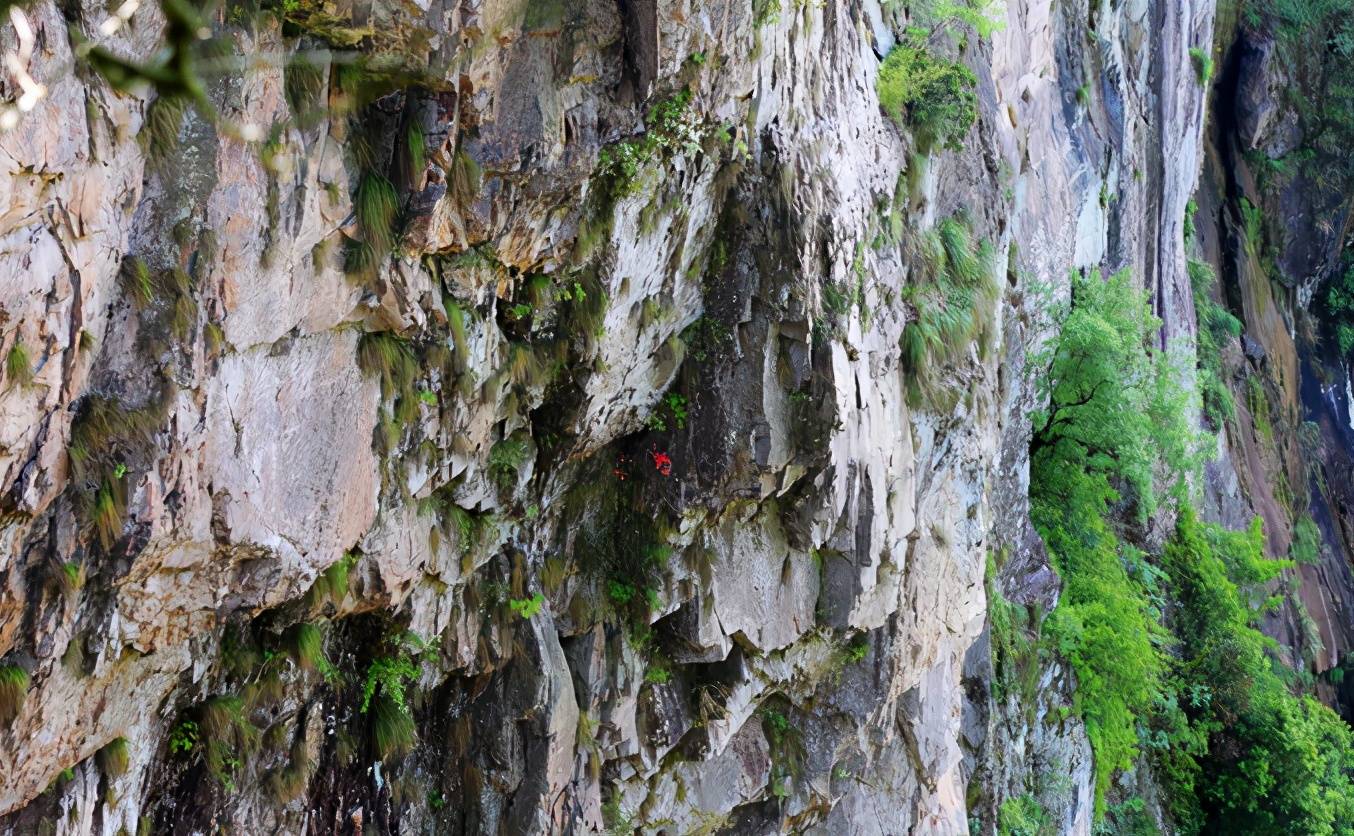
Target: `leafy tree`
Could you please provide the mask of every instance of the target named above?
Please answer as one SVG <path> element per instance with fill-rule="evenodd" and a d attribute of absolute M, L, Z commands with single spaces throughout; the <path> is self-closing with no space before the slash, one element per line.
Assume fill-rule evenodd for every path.
<path fill-rule="evenodd" d="M 1166 353 L 1151 349 L 1159 323 L 1151 314 L 1145 295 L 1133 287 L 1127 272 L 1104 279 L 1094 273 L 1073 276 L 1070 301 L 1053 313 L 1056 335 L 1032 361 L 1041 376 L 1036 386 L 1048 406 L 1034 414 L 1031 456 L 1031 513 L 1065 585 L 1059 606 L 1050 617 L 1045 632 L 1076 672 L 1078 701 L 1096 757 L 1097 811 L 1103 810 L 1104 795 L 1114 772 L 1131 766 L 1139 754 L 1138 721 L 1150 712 L 1164 670 L 1157 646 L 1163 636 L 1142 578 L 1129 575 L 1132 560 L 1112 523 L 1115 509 L 1126 503 L 1142 521 L 1156 508 L 1158 470 L 1167 484 L 1179 484 L 1191 462 L 1195 443 L 1189 423 L 1189 399 L 1178 369 Z"/>
<path fill-rule="evenodd" d="M 1181 372 L 1173 357 L 1150 349 L 1161 323 L 1152 315 L 1145 294 L 1134 289 L 1126 270 L 1102 281 L 1098 272 L 1072 278 L 1071 302 L 1053 314 L 1058 336 L 1033 358 L 1033 367 L 1041 373 L 1036 389 L 1047 406 L 1033 415 L 1032 466 L 1050 472 L 1073 469 L 1115 480 L 1143 521 L 1155 510 L 1154 472 L 1164 450 L 1166 474 L 1173 487 L 1198 460 L 1198 444 L 1189 431 L 1187 419 L 1188 393 L 1180 384 Z"/>
<path fill-rule="evenodd" d="M 1229 532 L 1199 522 L 1186 506 L 1162 557 L 1177 605 L 1171 625 L 1180 645 L 1173 673 L 1175 692 L 1191 696 L 1179 706 L 1185 725 L 1177 728 L 1162 774 L 1171 800 L 1171 808 L 1180 832 L 1354 834 L 1354 748 L 1349 727 L 1333 711 L 1311 698 L 1293 696 L 1267 653 L 1274 643 L 1252 625 L 1264 607 L 1250 604 L 1254 594 L 1291 563 L 1264 559 L 1264 535 L 1257 520 L 1245 532 Z"/>

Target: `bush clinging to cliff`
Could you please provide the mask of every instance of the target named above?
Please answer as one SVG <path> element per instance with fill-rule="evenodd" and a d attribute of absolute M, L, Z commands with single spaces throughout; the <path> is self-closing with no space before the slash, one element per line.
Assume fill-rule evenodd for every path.
<path fill-rule="evenodd" d="M 881 105 L 885 112 L 900 130 L 911 131 L 921 152 L 928 153 L 937 146 L 957 151 L 977 117 L 976 75 L 964 65 L 933 56 L 925 47 L 914 43 L 901 43 L 893 48 L 880 66 L 877 89 Z"/>

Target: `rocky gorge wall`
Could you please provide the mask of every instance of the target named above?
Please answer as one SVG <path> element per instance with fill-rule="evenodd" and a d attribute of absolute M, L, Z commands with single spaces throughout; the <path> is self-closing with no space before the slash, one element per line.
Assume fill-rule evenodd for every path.
<path fill-rule="evenodd" d="M 926 154 L 880 110 L 879 63 L 920 16 L 909 4 L 855 0 L 434 0 L 428 3 L 213 11 L 209 23 L 221 65 L 201 107 L 177 110 L 78 70 L 69 27 L 95 38 L 104 9 L 38 1 L 25 9 L 37 43 L 26 65 L 47 93 L 1 140 L 0 353 L 27 356 L 0 381 L 0 660 L 24 674 L 11 721 L 0 730 L 0 832 L 312 832 L 989 833 L 1005 800 L 1034 792 L 1064 834 L 1092 831 L 1093 760 L 1067 667 L 1041 657 L 1033 691 L 994 692 L 987 598 L 1047 613 L 1060 588 L 1028 512 L 1030 412 L 1038 406 L 1024 358 L 1042 342 L 1040 300 L 1067 297 L 1070 270 L 1127 268 L 1151 295 L 1165 343 L 1191 345 L 1197 324 L 1187 258 L 1232 265 L 1224 255 L 1226 143 L 1189 49 L 1214 50 L 1213 0 L 1007 0 L 988 36 L 957 24 L 932 42 L 975 72 L 978 120 L 959 148 Z M 973 340 L 920 371 L 903 354 L 936 229 L 974 254 L 992 291 L 975 300 Z M 1277 556 L 1289 547 L 1265 474 L 1297 459 L 1253 450 L 1235 429 L 1207 473 L 1211 516 L 1238 525 L 1260 512 Z M 148 60 L 178 20 L 169 6 L 142 9 L 101 43 Z M 1302 571 L 1308 609 L 1353 595 L 1341 547 Z M 1300 379 L 1291 337 L 1261 310 L 1246 321 L 1289 384 Z M 1334 614 L 1320 621 L 1331 668 L 1352 622 Z M 1121 778 L 1123 792 L 1153 798 L 1147 771 Z M 1301 655 L 1291 611 L 1270 627 Z M 1197 237 L 1184 231 L 1191 199 L 1200 205 Z"/>

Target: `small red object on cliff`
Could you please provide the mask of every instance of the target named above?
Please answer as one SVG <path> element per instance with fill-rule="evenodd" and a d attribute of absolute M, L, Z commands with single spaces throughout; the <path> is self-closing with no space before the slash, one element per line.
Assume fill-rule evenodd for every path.
<path fill-rule="evenodd" d="M 671 476 L 672 460 L 668 454 L 654 450 L 649 454 L 657 470 L 665 477 Z"/>

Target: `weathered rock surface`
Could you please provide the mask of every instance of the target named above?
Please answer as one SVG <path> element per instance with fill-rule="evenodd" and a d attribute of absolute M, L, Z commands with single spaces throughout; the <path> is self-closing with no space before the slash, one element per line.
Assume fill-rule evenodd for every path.
<path fill-rule="evenodd" d="M 1213 43 L 1213 0 L 1008 0 L 995 33 L 942 44 L 978 74 L 979 120 L 961 149 L 922 157 L 878 106 L 878 64 L 910 21 L 903 3 L 721 0 L 434 0 L 429 4 L 353 9 L 381 45 L 433 68 L 427 84 L 383 95 L 358 118 L 341 110 L 341 71 L 326 66 L 317 95 L 335 106 L 323 119 L 301 118 L 291 66 L 266 60 L 210 85 L 221 123 L 188 111 L 167 157 L 149 154 L 150 101 L 72 73 L 66 14 L 92 32 L 103 9 L 35 2 L 27 16 L 43 34 L 29 69 L 50 92 L 0 143 L 0 354 L 26 346 L 34 376 L 0 382 L 0 657 L 32 681 L 15 719 L 0 731 L 0 832 L 161 832 L 573 832 L 632 827 L 649 833 L 994 833 L 1000 800 L 1034 791 L 1065 834 L 1091 832 L 1093 769 L 1068 670 L 1052 661 L 1038 671 L 1036 693 L 995 695 L 986 629 L 988 583 L 1021 607 L 1051 610 L 1059 585 L 1028 516 L 1029 353 L 1042 341 L 1039 293 L 1066 296 L 1071 269 L 1130 269 L 1152 293 L 1167 341 L 1190 343 L 1195 325 L 1182 222 L 1202 164 L 1206 101 L 1187 50 Z M 920 236 L 954 216 L 998 253 L 977 339 L 936 374 L 948 397 L 914 398 L 899 338 L 918 312 L 906 292 L 924 272 Z M 345 274 L 374 172 L 396 186 L 402 237 L 375 271 Z M 1235 441 L 1209 476 L 1215 516 L 1245 518 L 1268 501 Z M 268 17 L 212 23 L 237 54 L 275 55 L 320 48 Z M 400 660 L 417 742 L 391 747 L 399 733 L 373 677 Z M 621 189 L 599 158 L 645 131 L 666 138 Z M 1239 141 L 1257 148 L 1275 129 L 1264 76 L 1248 83 Z M 148 8 L 111 40 L 129 55 L 151 55 L 163 24 Z M 1297 361 L 1279 319 L 1256 320 L 1270 363 Z M 225 124 L 278 125 L 268 143 L 244 143 Z M 96 752 L 125 739 L 128 767 L 117 775 Z M 139 298 L 132 258 L 156 277 L 152 299 Z M 299 624 L 319 629 L 325 662 L 306 651 Z M 106 428 L 89 417 L 108 402 L 124 420 Z M 98 503 L 108 485 L 120 497 L 111 524 Z M 681 101 L 669 125 L 650 109 Z"/>

